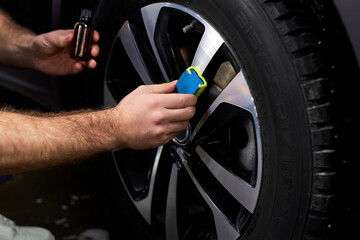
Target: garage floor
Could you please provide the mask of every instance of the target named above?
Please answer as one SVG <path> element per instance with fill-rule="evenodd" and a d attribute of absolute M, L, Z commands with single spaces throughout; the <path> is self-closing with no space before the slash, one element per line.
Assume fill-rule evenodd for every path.
<path fill-rule="evenodd" d="M 136 226 L 128 226 L 124 217 L 125 213 L 119 214 L 118 206 L 122 205 L 121 200 L 125 196 L 116 196 L 118 193 L 117 188 L 119 181 L 108 157 L 104 154 L 95 158 L 83 160 L 77 163 L 39 171 L 10 176 L 10 180 L 0 185 L 0 213 L 15 221 L 18 225 L 35 226 L 41 226 L 51 230 L 58 240 L 84 240 L 135 239 L 133 232 L 136 231 Z M 37 107 L 34 103 L 13 93 L 0 89 L 0 103 L 17 106 Z"/>
<path fill-rule="evenodd" d="M 87 160 L 77 164 L 64 166 L 56 168 L 30 173 L 13 175 L 13 179 L 0 186 L 0 193 L 1 197 L 0 212 L 13 220 L 19 225 L 38 226 L 42 226 L 52 231 L 55 236 L 59 239 L 80 239 L 79 235 L 83 232 L 90 229 L 96 229 L 96 233 L 101 235 L 103 240 L 110 239 L 107 235 L 110 234 L 113 220 L 110 207 L 111 197 L 108 191 L 102 187 L 106 180 L 101 178 L 97 173 L 95 160 Z"/>

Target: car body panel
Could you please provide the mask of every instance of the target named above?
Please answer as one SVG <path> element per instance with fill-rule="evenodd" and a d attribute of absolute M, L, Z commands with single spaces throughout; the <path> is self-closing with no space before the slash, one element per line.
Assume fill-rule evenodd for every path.
<path fill-rule="evenodd" d="M 57 91 L 58 87 L 57 77 L 53 77 L 36 71 L 25 69 L 17 69 L 6 67 L 0 67 L 0 86 L 4 88 L 20 94 L 25 96 L 30 99 L 44 106 L 54 109 L 59 108 L 60 104 L 59 92 Z"/>
<path fill-rule="evenodd" d="M 333 0 L 334 3 L 337 9 L 346 31 L 348 35 L 349 40 L 351 43 L 355 56 L 356 57 L 359 69 L 360 69 L 360 26 L 359 28 L 360 20 L 360 1 L 358 0 Z"/>

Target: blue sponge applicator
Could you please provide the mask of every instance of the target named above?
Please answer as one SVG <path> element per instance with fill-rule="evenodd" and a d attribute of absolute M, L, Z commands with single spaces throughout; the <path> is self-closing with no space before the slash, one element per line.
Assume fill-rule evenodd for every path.
<path fill-rule="evenodd" d="M 199 70 L 194 67 L 188 67 L 180 77 L 177 83 L 174 92 L 175 93 L 195 94 L 198 98 L 202 92 L 203 92 L 207 85 L 205 79 L 201 74 Z"/>

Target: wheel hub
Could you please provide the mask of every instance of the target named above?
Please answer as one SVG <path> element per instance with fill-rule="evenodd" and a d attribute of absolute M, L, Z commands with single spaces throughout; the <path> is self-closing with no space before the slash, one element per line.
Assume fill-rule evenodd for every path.
<path fill-rule="evenodd" d="M 173 139 L 173 142 L 177 143 L 176 144 L 184 146 L 188 144 L 190 140 L 191 132 L 191 128 L 190 124 L 189 124 L 186 129 L 181 132 L 178 136 Z"/>

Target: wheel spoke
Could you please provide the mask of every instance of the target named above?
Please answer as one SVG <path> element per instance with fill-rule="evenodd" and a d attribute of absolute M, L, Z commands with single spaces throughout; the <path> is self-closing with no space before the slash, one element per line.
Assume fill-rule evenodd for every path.
<path fill-rule="evenodd" d="M 178 233 L 177 212 L 177 189 L 178 173 L 179 169 L 177 165 L 174 163 L 172 167 L 169 184 L 166 208 L 166 239 L 178 240 Z"/>
<path fill-rule="evenodd" d="M 248 86 L 242 71 L 240 71 L 234 78 L 226 87 L 214 101 L 202 117 L 196 126 L 192 134 L 191 139 L 192 140 L 194 139 L 201 128 L 210 116 L 216 109 L 221 103 L 228 103 L 243 109 L 251 113 L 254 120 L 256 120 L 256 111 L 254 103 Z"/>
<path fill-rule="evenodd" d="M 115 107 L 117 104 L 117 102 L 112 95 L 109 89 L 108 85 L 106 81 L 104 81 L 104 106 L 107 107 Z"/>
<path fill-rule="evenodd" d="M 199 146 L 196 147 L 196 151 L 202 160 L 208 168 L 213 175 L 230 194 L 242 205 L 250 212 L 253 213 L 256 205 L 259 193 L 259 188 L 253 187 L 248 183 L 239 177 L 230 172 L 223 167 L 208 155 L 204 150 L 204 149 Z"/>
<path fill-rule="evenodd" d="M 205 26 L 205 30 L 195 54 L 194 58 L 192 62 L 192 66 L 194 66 L 202 73 L 203 73 L 210 61 L 214 56 L 220 47 L 224 42 L 224 41 L 221 37 L 210 25 L 203 21 L 202 22 Z"/>
<path fill-rule="evenodd" d="M 139 48 L 138 44 L 136 41 L 130 25 L 128 21 L 126 21 L 122 26 L 119 31 L 117 36 L 121 41 L 128 56 L 135 69 L 145 84 L 152 84 L 151 78 L 149 74 L 149 70 L 147 69 L 140 51 Z"/>
<path fill-rule="evenodd" d="M 167 82 L 169 82 L 169 78 L 168 77 L 165 69 L 163 65 L 158 51 L 155 44 L 155 31 L 156 25 L 159 15 L 161 8 L 165 6 L 165 4 L 152 4 L 150 5 L 145 7 L 141 9 L 142 16 L 143 20 L 149 40 L 154 53 L 154 54 L 164 78 Z"/>
<path fill-rule="evenodd" d="M 132 198 L 130 193 L 126 186 L 127 186 L 119 170 L 118 171 L 122 181 L 133 203 L 143 217 L 148 223 L 149 224 L 151 224 L 151 207 L 154 188 L 155 180 L 160 159 L 162 152 L 163 148 L 162 146 L 157 149 L 157 150 L 155 159 L 153 164 L 151 173 L 148 193 L 146 197 L 140 200 L 136 200 Z"/>
<path fill-rule="evenodd" d="M 229 220 L 220 210 L 208 195 L 197 180 L 189 165 L 188 166 L 187 160 L 183 151 L 181 148 L 177 148 L 177 153 L 179 157 L 196 188 L 201 195 L 202 197 L 210 208 L 214 218 L 216 230 L 218 240 L 225 240 L 236 239 L 240 237 L 240 235 L 236 230 Z"/>
<path fill-rule="evenodd" d="M 235 229 L 232 225 L 229 224 L 229 222 L 222 213 L 215 208 L 217 206 L 214 206 L 211 208 L 214 215 L 215 224 L 216 228 L 217 238 L 219 240 L 239 239 L 240 235 Z"/>

